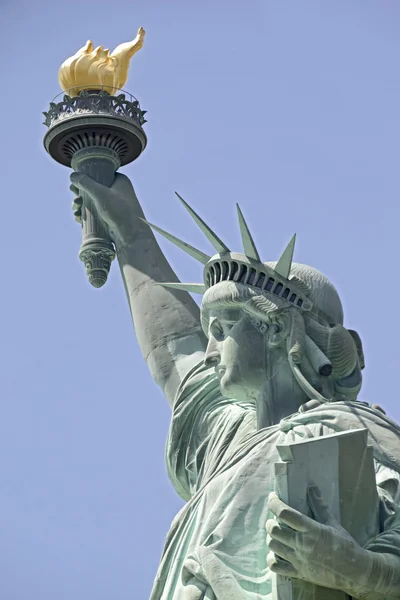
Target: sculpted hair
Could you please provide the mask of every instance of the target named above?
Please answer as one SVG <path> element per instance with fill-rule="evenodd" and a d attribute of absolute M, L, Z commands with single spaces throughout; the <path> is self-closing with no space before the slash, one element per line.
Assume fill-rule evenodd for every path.
<path fill-rule="evenodd" d="M 251 317 L 256 328 L 265 333 L 272 323 L 277 323 L 284 312 L 291 317 L 291 328 L 287 340 L 288 359 L 294 375 L 299 384 L 308 396 L 323 401 L 331 401 L 345 398 L 351 401 L 356 401 L 362 383 L 361 368 L 363 368 L 361 343 L 356 333 L 346 329 L 341 323 L 331 324 L 318 317 L 306 313 L 302 314 L 299 310 L 278 297 L 271 299 L 258 290 L 240 283 L 229 281 L 225 281 L 211 287 L 205 292 L 201 308 L 201 321 L 204 332 L 208 334 L 209 311 L 213 309 L 230 308 L 239 308 Z M 329 377 L 335 391 L 334 398 L 324 398 L 314 387 L 318 381 L 326 381 Z"/>

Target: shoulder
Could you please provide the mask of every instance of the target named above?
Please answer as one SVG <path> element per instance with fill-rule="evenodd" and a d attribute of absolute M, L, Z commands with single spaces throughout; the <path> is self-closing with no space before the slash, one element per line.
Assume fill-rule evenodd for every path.
<path fill-rule="evenodd" d="M 400 434 L 400 426 L 397 422 L 390 418 L 380 406 L 376 404 L 368 404 L 367 402 L 355 401 L 339 401 L 320 405 L 317 410 L 319 410 L 323 413 L 330 413 L 339 415 L 339 418 L 345 418 L 350 420 L 360 422 L 360 419 L 364 419 L 368 423 L 378 426 L 390 428 L 396 431 Z"/>
<path fill-rule="evenodd" d="M 297 418 L 302 422 L 318 422 L 328 426 L 336 432 L 354 429 L 367 429 L 369 434 L 368 439 L 374 450 L 374 456 L 385 465 L 400 471 L 400 426 L 380 410 L 363 402 L 356 402 L 341 401 L 337 402 L 326 403 L 305 413 L 299 414 Z"/>

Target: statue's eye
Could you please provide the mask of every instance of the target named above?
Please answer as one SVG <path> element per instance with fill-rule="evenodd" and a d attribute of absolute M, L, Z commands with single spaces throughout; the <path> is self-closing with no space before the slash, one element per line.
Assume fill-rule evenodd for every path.
<path fill-rule="evenodd" d="M 225 339 L 225 334 L 223 329 L 220 325 L 216 325 L 213 329 L 212 332 L 214 336 L 217 341 L 221 341 Z"/>
<path fill-rule="evenodd" d="M 214 338 L 218 341 L 222 341 L 225 337 L 224 329 L 219 321 L 215 321 L 211 324 L 210 331 L 210 332 Z"/>
<path fill-rule="evenodd" d="M 231 331 L 235 324 L 235 322 L 223 321 L 214 321 L 210 329 L 212 334 L 217 341 L 222 341 L 226 339 L 229 335 Z"/>
<path fill-rule="evenodd" d="M 222 322 L 221 330 L 221 334 L 224 340 L 229 335 L 233 328 L 235 324 L 234 322 Z"/>

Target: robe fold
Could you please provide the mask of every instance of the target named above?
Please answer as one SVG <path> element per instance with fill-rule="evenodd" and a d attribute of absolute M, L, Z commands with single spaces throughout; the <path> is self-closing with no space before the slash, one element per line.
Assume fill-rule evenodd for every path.
<path fill-rule="evenodd" d="M 327 403 L 307 412 L 293 414 L 276 425 L 257 430 L 255 404 L 223 398 L 214 369 L 207 368 L 201 363 L 190 371 L 180 386 L 173 408 L 172 419 L 166 447 L 167 472 L 177 492 L 187 502 L 171 524 L 150 600 L 272 600 L 272 579 L 267 564 L 266 520 L 273 516 L 267 509 L 268 494 L 274 490 L 274 463 L 281 461 L 275 446 L 353 429 L 368 428 L 368 443 L 373 446 L 377 489 L 380 501 L 379 529 L 365 547 L 370 550 L 400 555 L 400 427 L 389 417 L 361 402 L 343 402 Z"/>

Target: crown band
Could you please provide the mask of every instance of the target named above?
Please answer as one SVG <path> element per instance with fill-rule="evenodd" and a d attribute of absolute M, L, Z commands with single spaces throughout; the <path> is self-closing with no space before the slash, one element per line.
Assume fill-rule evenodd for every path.
<path fill-rule="evenodd" d="M 289 279 L 291 270 L 295 241 L 295 234 L 290 240 L 281 256 L 273 268 L 262 262 L 249 229 L 237 204 L 239 222 L 245 254 L 232 253 L 224 243 L 187 203 L 177 194 L 181 202 L 217 251 L 218 255 L 211 257 L 142 218 L 145 223 L 204 265 L 204 284 L 198 283 L 161 283 L 161 285 L 194 293 L 204 294 L 206 290 L 223 281 L 231 281 L 247 285 L 260 290 L 271 297 L 276 296 L 302 311 L 312 311 L 312 302 L 293 280 Z"/>
<path fill-rule="evenodd" d="M 275 270 L 271 269 L 266 264 L 255 262 L 253 264 L 240 259 L 240 255 L 232 254 L 227 254 L 209 261 L 205 267 L 204 276 L 204 281 L 207 289 L 218 283 L 225 281 L 232 281 L 253 287 L 270 294 L 277 296 L 300 309 L 304 311 L 309 311 L 312 307 L 312 303 L 296 286 L 292 281 L 283 278 L 278 275 Z"/>

